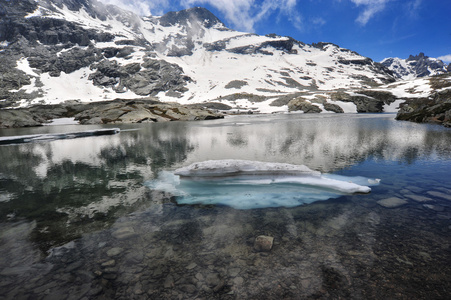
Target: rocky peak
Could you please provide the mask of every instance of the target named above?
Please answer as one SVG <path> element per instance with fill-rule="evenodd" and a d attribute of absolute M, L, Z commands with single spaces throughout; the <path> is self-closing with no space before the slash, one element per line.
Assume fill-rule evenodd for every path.
<path fill-rule="evenodd" d="M 409 55 L 409 57 L 405 60 L 408 61 L 415 61 L 427 59 L 430 57 L 426 56 L 425 55 L 423 52 L 420 52 L 419 55 L 413 56 L 414 55 Z"/>
<path fill-rule="evenodd" d="M 417 55 L 409 55 L 408 59 L 392 58 L 388 58 L 384 59 L 381 63 L 392 71 L 393 71 L 396 77 L 403 79 L 412 79 L 414 78 L 442 74 L 450 72 L 449 66 L 442 61 L 435 58 L 431 58 L 427 56 L 422 52 Z"/>
<path fill-rule="evenodd" d="M 195 7 L 176 12 L 169 12 L 164 15 L 160 18 L 160 25 L 167 27 L 172 26 L 178 24 L 186 26 L 190 23 L 193 24 L 198 22 L 202 24 L 205 28 L 210 28 L 215 25 L 218 24 L 225 26 L 215 15 L 211 13 L 208 9 L 200 7 Z"/>

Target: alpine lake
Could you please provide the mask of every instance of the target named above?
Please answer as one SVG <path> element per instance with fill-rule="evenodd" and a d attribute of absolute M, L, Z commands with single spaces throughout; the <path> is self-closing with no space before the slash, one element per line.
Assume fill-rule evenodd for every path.
<path fill-rule="evenodd" d="M 393 114 L 277 114 L 227 117 L 220 120 L 103 126 L 66 125 L 0 130 L 0 137 L 54 133 L 66 133 L 116 127 L 121 129 L 119 134 L 40 141 L 0 146 L 0 299 L 449 299 L 451 292 L 451 129 L 433 125 L 396 121 Z M 237 209 L 224 204 L 179 204 L 174 194 L 151 185 L 161 174 L 196 162 L 221 159 L 236 159 L 304 165 L 319 172 L 347 176 L 362 176 L 382 180 L 367 194 L 352 194 L 292 207 L 276 206 L 245 209 Z M 273 238 L 272 249 L 263 252 L 255 247 L 256 238 L 262 235 Z"/>

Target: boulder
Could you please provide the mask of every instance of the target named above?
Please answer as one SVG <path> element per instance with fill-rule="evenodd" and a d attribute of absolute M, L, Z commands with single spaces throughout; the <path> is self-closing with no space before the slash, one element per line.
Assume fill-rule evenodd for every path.
<path fill-rule="evenodd" d="M 293 99 L 288 103 L 288 107 L 289 111 L 297 111 L 301 110 L 305 113 L 320 113 L 322 110 L 318 106 L 314 105 L 310 102 L 302 97 L 298 97 L 298 98 Z"/>
<path fill-rule="evenodd" d="M 325 102 L 323 105 L 324 107 L 327 111 L 331 111 L 337 113 L 344 113 L 344 111 L 339 105 L 330 103 L 329 102 Z"/>
<path fill-rule="evenodd" d="M 358 113 L 378 113 L 383 112 L 383 107 L 385 103 L 384 100 L 377 99 L 372 97 L 365 94 L 355 94 L 351 95 L 345 92 L 339 91 L 340 92 L 335 92 L 331 94 L 331 99 L 334 101 L 351 102 L 355 104 Z"/>

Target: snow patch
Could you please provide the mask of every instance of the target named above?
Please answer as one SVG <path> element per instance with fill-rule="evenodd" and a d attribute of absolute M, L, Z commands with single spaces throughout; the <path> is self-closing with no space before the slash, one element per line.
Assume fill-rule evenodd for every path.
<path fill-rule="evenodd" d="M 16 68 L 24 72 L 28 75 L 33 76 L 39 76 L 30 66 L 28 60 L 28 58 L 23 57 L 17 61 L 17 65 Z"/>

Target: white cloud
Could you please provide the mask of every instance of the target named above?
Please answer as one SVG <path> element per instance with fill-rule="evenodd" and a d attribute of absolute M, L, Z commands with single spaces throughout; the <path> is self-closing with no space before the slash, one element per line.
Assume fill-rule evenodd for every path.
<path fill-rule="evenodd" d="M 313 22 L 311 23 L 318 26 L 322 26 L 326 24 L 327 23 L 325 19 L 324 21 L 324 18 L 318 17 L 317 18 L 313 18 L 311 22 Z"/>
<path fill-rule="evenodd" d="M 185 7 L 196 5 L 208 4 L 214 7 L 223 13 L 226 21 L 232 25 L 235 29 L 242 30 L 253 33 L 256 23 L 263 21 L 268 15 L 278 11 L 282 15 L 286 18 L 298 29 L 302 28 L 302 17 L 297 13 L 296 8 L 297 0 L 286 0 L 274 1 L 270 0 L 258 1 L 259 3 L 254 0 L 182 0 L 182 5 L 187 6 Z"/>
<path fill-rule="evenodd" d="M 153 13 L 157 15 L 163 14 L 165 8 L 169 8 L 169 0 L 154 0 L 150 1 L 140 0 L 99 0 L 106 4 L 112 4 L 135 13 L 142 16 L 148 16 Z"/>
<path fill-rule="evenodd" d="M 384 10 L 385 8 L 386 3 L 390 1 L 391 0 L 351 0 L 355 5 L 359 6 L 363 6 L 364 8 L 363 13 L 362 11 L 356 20 L 356 21 L 362 25 L 366 25 L 371 18 L 377 13 L 378 13 Z"/>
<path fill-rule="evenodd" d="M 438 57 L 438 59 L 439 59 L 445 62 L 451 63 L 451 54 L 447 54 L 449 55 L 446 55 Z"/>
<path fill-rule="evenodd" d="M 192 7 L 196 5 L 203 5 L 207 4 L 213 7 L 222 13 L 226 22 L 233 28 L 237 30 L 242 30 L 248 32 L 254 32 L 256 24 L 264 21 L 268 19 L 269 15 L 276 13 L 281 18 L 287 19 L 296 29 L 301 30 L 303 27 L 303 20 L 296 8 L 298 0 L 281 0 L 277 1 L 271 0 L 99 0 L 107 4 L 113 4 L 125 9 L 135 12 L 136 14 L 144 16 L 149 15 L 161 15 L 173 7 Z"/>

